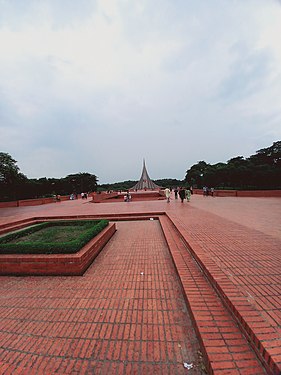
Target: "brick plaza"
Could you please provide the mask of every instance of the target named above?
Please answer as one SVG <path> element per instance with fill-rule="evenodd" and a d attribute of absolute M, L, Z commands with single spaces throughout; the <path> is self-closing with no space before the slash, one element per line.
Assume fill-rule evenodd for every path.
<path fill-rule="evenodd" d="M 142 213 L 159 214 L 159 220 L 116 221 L 117 231 L 83 276 L 69 277 L 24 277 L 0 276 L 0 374 L 204 374 L 204 364 L 210 374 L 280 374 L 281 366 L 281 225 L 281 198 L 271 198 L 204 197 L 194 195 L 189 203 L 173 199 L 169 204 L 164 201 L 138 201 L 94 204 L 84 200 L 69 201 L 29 207 L 0 208 L 0 225 L 22 219 L 41 216 L 136 214 Z M 190 370 L 185 369 L 183 363 L 194 365 Z"/>

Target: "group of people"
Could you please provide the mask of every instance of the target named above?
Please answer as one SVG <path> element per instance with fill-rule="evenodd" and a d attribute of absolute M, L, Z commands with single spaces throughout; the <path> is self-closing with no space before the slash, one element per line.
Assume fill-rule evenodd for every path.
<path fill-rule="evenodd" d="M 188 188 L 182 187 L 176 187 L 174 190 L 175 199 L 178 199 L 178 196 L 183 204 L 184 200 L 185 198 L 189 203 L 191 196 L 193 193 L 192 187 L 186 187 Z M 173 190 L 167 187 L 164 191 L 168 203 L 170 202 L 172 191 Z"/>
<path fill-rule="evenodd" d="M 210 196 L 214 196 L 214 188 L 212 187 L 210 188 L 206 186 L 204 186 L 203 189 L 203 196 L 208 197 L 206 196 L 212 195 Z"/>
<path fill-rule="evenodd" d="M 61 196 L 58 194 L 54 195 L 53 194 L 53 198 L 55 202 L 60 202 L 61 200 Z"/>
<path fill-rule="evenodd" d="M 132 199 L 131 195 L 128 190 L 127 192 L 124 196 L 124 202 L 130 202 Z"/>
<path fill-rule="evenodd" d="M 78 194 L 76 193 L 72 193 L 69 198 L 71 200 L 79 199 L 78 198 Z M 88 199 L 88 193 L 84 193 L 84 192 L 80 194 L 82 199 Z"/>

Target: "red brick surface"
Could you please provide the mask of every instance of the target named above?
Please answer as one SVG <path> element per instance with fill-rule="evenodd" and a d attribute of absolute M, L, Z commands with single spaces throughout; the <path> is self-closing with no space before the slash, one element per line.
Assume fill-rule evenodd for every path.
<path fill-rule="evenodd" d="M 36 374 L 135 374 L 161 373 L 168 374 L 187 374 L 182 362 L 194 363 L 192 374 L 202 374 L 198 355 L 199 345 L 185 303 L 180 284 L 161 230 L 159 222 L 155 221 L 117 222 L 117 233 L 100 254 L 92 265 L 82 277 L 22 277 L 14 278 L 1 276 L 0 319 L 1 344 L 0 359 L 2 366 L 1 373 Z"/>
<path fill-rule="evenodd" d="M 187 260 L 190 255 L 180 247 L 182 260 L 177 266 L 179 275 L 187 277 L 182 279 L 183 287 L 186 283 L 190 284 L 185 291 L 187 300 L 194 293 L 196 303 L 197 299 L 196 293 L 203 295 L 207 307 L 202 308 L 201 302 L 192 309 L 193 318 L 208 361 L 210 372 L 221 374 L 261 374 L 260 369 L 256 368 L 254 352 L 248 351 L 249 347 L 241 339 L 241 328 L 248 336 L 250 345 L 257 350 L 259 356 L 267 363 L 267 370 L 279 375 L 281 362 L 280 345 L 281 336 L 280 329 L 280 311 L 281 273 L 280 269 L 281 229 L 281 200 L 277 198 L 217 198 L 207 197 L 193 196 L 190 203 L 173 200 L 169 204 L 164 201 L 138 202 L 107 204 L 92 204 L 79 200 L 41 206 L 0 209 L 0 224 L 36 216 L 87 215 L 126 215 L 149 212 L 156 214 L 164 210 L 173 221 L 182 237 L 182 241 L 188 243 L 193 257 L 199 263 L 207 283 L 216 289 L 224 308 L 212 302 L 211 296 L 203 293 L 206 284 L 196 283 L 196 279 L 192 279 Z M 28 281 L 23 278 L 0 278 L 2 287 L 0 315 L 8 300 L 10 288 L 15 292 L 21 284 Z M 112 373 L 135 373 L 134 362 L 119 364 L 113 360 L 109 364 Z M 60 359 L 65 373 L 76 373 L 80 360 L 62 356 Z M 24 295 L 25 300 L 42 286 L 34 277 L 28 284 L 28 294 L 16 293 L 17 301 L 21 301 Z M 9 343 L 17 342 L 22 325 L 15 323 L 13 332 L 2 330 Z M 224 321 L 230 311 L 239 330 L 238 334 L 226 326 L 222 329 L 219 324 Z M 6 361 L 11 354 L 9 347 L 2 347 L 0 357 L 4 367 L 12 365 L 13 361 Z M 13 355 L 23 359 L 15 361 L 20 369 L 25 360 L 25 352 L 23 344 Z M 63 294 L 59 284 L 52 289 L 53 297 L 59 305 Z M 87 372 L 92 367 L 96 369 L 104 365 L 99 358 L 91 360 Z M 143 350 L 140 342 L 136 348 L 128 347 L 127 354 L 133 356 Z M 205 310 L 212 316 L 210 326 L 198 323 L 209 318 Z M 139 373 L 145 373 L 147 363 L 142 363 L 138 369 Z M 160 370 L 156 365 L 153 373 L 167 373 L 163 366 Z M 49 361 L 43 354 L 41 367 Z M 102 345 L 99 350 L 101 357 L 106 350 Z M 222 333 L 229 337 L 222 336 L 226 345 L 221 345 Z M 74 286 L 76 278 L 67 280 Z M 74 302 L 75 298 L 69 299 L 70 307 Z M 53 320 L 49 320 L 48 326 L 55 324 Z M 66 339 L 62 347 L 68 348 Z M 55 373 L 56 369 L 51 369 L 48 373 Z M 45 284 L 49 283 L 49 279 L 45 277 Z M 32 307 L 32 298 L 28 303 Z M 82 364 L 78 373 L 82 373 Z M 122 352 L 122 347 L 116 351 Z M 207 345 L 210 340 L 212 345 Z"/>
<path fill-rule="evenodd" d="M 246 339 L 241 332 L 235 321 L 203 274 L 193 258 L 191 253 L 182 240 L 178 237 L 175 229 L 166 216 L 160 218 L 164 229 L 166 238 L 182 283 L 187 302 L 203 346 L 205 349 L 205 355 L 207 359 L 207 367 L 209 372 L 218 374 L 231 373 L 248 373 L 263 374 L 264 370 L 257 357 Z"/>
<path fill-rule="evenodd" d="M 242 329 L 259 355 L 265 362 L 269 370 L 278 375 L 281 371 L 281 358 L 279 349 L 275 351 L 276 341 L 280 340 L 281 313 L 281 301 L 280 297 L 281 287 L 280 266 L 281 262 L 281 242 L 279 237 L 278 220 L 275 224 L 272 219 L 280 213 L 280 206 L 274 211 L 270 221 L 272 226 L 271 236 L 254 229 L 255 221 L 247 222 L 249 218 L 253 219 L 253 211 L 249 216 L 243 215 L 248 210 L 245 205 L 240 221 L 245 223 L 247 227 L 226 219 L 203 210 L 190 206 L 189 211 L 183 210 L 180 218 L 177 214 L 171 213 L 174 223 L 191 248 L 194 256 L 201 265 L 210 282 L 217 288 L 219 294 L 236 318 Z M 215 201 L 212 207 L 212 198 L 202 198 L 199 204 L 209 211 L 223 212 L 222 204 L 216 211 Z M 238 221 L 237 210 L 236 215 L 232 213 L 232 218 Z M 226 211 L 223 215 L 231 217 L 230 212 Z M 264 212 L 263 216 L 269 219 L 269 215 Z M 267 225 L 263 230 L 268 231 Z M 276 237 L 272 235 L 276 233 Z"/>
<path fill-rule="evenodd" d="M 165 199 L 163 191 L 157 191 L 159 190 L 155 191 L 136 191 L 138 192 L 132 191 L 130 193 L 131 197 L 131 201 L 135 202 L 136 201 L 156 200 Z M 99 194 L 93 194 L 91 202 L 94 203 L 115 203 L 119 201 L 123 202 L 124 200 L 125 193 L 118 193 L 116 192 L 108 193 L 103 192 Z"/>

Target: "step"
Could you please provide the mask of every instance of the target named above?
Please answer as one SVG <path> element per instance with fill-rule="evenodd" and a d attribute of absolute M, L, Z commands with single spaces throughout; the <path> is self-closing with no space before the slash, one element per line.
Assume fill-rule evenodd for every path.
<path fill-rule="evenodd" d="M 189 241 L 187 230 L 179 218 L 170 217 L 176 230 L 182 239 L 194 258 L 200 266 L 205 275 L 220 297 L 236 321 L 240 328 L 241 332 L 246 336 L 252 347 L 257 354 L 259 358 L 266 368 L 269 374 L 281 374 L 280 351 L 280 336 L 267 320 L 266 321 L 259 311 L 254 308 L 252 304 L 248 301 L 248 297 L 241 291 L 214 261 L 209 255 L 206 249 L 202 249 L 202 245 Z"/>
<path fill-rule="evenodd" d="M 241 331 L 239 326 L 218 295 L 216 291 L 207 279 L 202 270 L 181 238 L 175 227 L 167 216 L 161 216 L 159 219 L 182 285 L 187 304 L 194 322 L 207 364 L 208 373 L 217 375 L 230 374 L 257 374 L 255 375 L 267 374 L 265 370 L 253 349 L 247 339 Z"/>
<path fill-rule="evenodd" d="M 5 234 L 9 232 L 15 231 L 26 227 L 30 225 L 33 225 L 37 223 L 37 221 L 32 218 L 33 219 L 25 219 L 18 221 L 10 223 L 8 223 L 0 225 L 0 236 Z"/>

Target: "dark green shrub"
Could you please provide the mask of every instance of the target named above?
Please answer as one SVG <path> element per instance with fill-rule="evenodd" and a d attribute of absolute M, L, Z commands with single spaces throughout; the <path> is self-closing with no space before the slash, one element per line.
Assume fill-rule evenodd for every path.
<path fill-rule="evenodd" d="M 69 221 L 64 221 L 44 222 L 13 233 L 8 234 L 0 238 L 0 254 L 58 254 L 75 253 L 81 249 L 85 245 L 108 225 L 108 220 L 71 220 Z M 31 234 L 49 227 L 54 227 L 56 226 L 62 227 L 67 226 L 75 226 L 81 227 L 81 234 L 73 240 L 60 242 L 44 241 L 40 242 L 40 241 L 23 240 L 22 242 L 12 243 L 14 241 Z"/>

